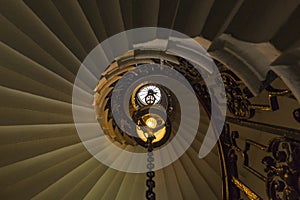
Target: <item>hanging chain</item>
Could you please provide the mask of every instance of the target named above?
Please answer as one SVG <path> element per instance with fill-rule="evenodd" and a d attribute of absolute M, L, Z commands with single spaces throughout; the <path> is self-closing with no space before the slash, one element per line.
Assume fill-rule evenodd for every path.
<path fill-rule="evenodd" d="M 147 167 L 148 171 L 146 174 L 148 178 L 146 181 L 146 185 L 148 188 L 148 190 L 146 192 L 146 199 L 149 200 L 154 200 L 156 199 L 155 194 L 153 190 L 155 186 L 155 183 L 153 179 L 155 175 L 155 172 L 153 171 L 154 167 L 153 147 L 152 142 L 155 138 L 155 136 L 151 135 L 147 138 L 148 150 L 148 155 L 147 162 L 148 160 Z"/>

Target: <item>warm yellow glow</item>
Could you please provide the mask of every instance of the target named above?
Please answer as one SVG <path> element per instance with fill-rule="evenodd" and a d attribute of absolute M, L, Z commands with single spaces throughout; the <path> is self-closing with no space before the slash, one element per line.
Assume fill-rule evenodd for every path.
<path fill-rule="evenodd" d="M 145 123 L 147 128 L 143 130 L 138 126 L 136 126 L 136 130 L 139 137 L 141 139 L 145 142 L 147 142 L 148 135 L 150 134 L 155 136 L 155 139 L 151 142 L 153 143 L 157 142 L 161 140 L 165 137 L 166 131 L 166 127 L 162 124 L 164 124 L 164 121 L 159 115 L 155 114 L 147 114 L 143 116 L 142 115 L 141 120 Z M 161 126 L 161 128 L 155 132 L 153 132 L 154 129 L 158 127 L 159 126 Z M 140 123 L 139 125 L 141 125 Z"/>
<path fill-rule="evenodd" d="M 163 128 L 154 133 L 155 139 L 154 138 L 153 143 L 160 141 L 163 137 L 164 139 L 164 137 L 166 133 L 166 127 L 164 126 Z M 147 142 L 147 140 L 148 134 L 143 132 L 137 125 L 137 133 L 140 138 L 141 139 L 145 142 Z"/>
<path fill-rule="evenodd" d="M 150 128 L 152 129 L 156 128 L 157 124 L 157 122 L 155 118 L 150 117 L 150 119 L 149 117 L 146 121 L 146 125 Z"/>

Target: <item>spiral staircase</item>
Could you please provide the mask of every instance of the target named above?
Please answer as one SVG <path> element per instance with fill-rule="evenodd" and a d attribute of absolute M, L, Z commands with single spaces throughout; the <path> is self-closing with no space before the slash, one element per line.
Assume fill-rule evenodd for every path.
<path fill-rule="evenodd" d="M 299 199 L 300 194 L 300 164 L 299 160 L 300 142 L 300 31 L 298 23 L 300 15 L 300 0 L 283 1 L 233 0 L 227 1 L 197 0 L 155 0 L 151 1 L 129 0 L 112 0 L 108 1 L 92 0 L 23 0 L 0 0 L 1 19 L 0 24 L 0 65 L 1 74 L 0 83 L 0 144 L 0 199 L 144 199 L 146 188 L 146 174 L 125 173 L 108 167 L 97 160 L 86 150 L 77 133 L 72 114 L 72 98 L 73 86 L 79 67 L 90 51 L 107 38 L 126 30 L 141 27 L 162 27 L 176 30 L 193 38 L 207 50 L 217 63 L 223 78 L 228 100 L 228 112 L 225 127 L 219 142 L 204 159 L 199 159 L 198 153 L 210 121 L 209 104 L 205 91 L 197 91 L 202 102 L 199 106 L 201 116 L 198 133 L 191 146 L 177 161 L 162 169 L 155 171 L 155 191 L 157 199 Z M 104 109 L 95 114 L 103 126 L 108 128 L 117 144 L 128 150 L 140 147 L 129 137 L 125 137 L 116 128 Z M 277 163 L 283 163 L 289 170 L 281 178 L 276 189 L 272 188 L 274 173 L 272 169 L 279 166 L 270 164 L 271 153 Z M 134 60 L 126 65 L 133 66 L 139 62 L 154 63 L 163 56 L 144 51 L 139 58 L 134 53 Z M 83 127 L 94 126 L 82 115 Z M 93 91 L 97 85 L 93 87 L 85 85 L 87 91 Z M 79 106 L 83 110 L 91 106 L 83 104 Z M 287 145 L 292 151 L 283 151 Z M 111 64 L 121 64 L 116 57 L 116 62 Z M 286 176 L 293 177 L 291 181 Z M 182 74 L 186 68 L 182 67 Z"/>

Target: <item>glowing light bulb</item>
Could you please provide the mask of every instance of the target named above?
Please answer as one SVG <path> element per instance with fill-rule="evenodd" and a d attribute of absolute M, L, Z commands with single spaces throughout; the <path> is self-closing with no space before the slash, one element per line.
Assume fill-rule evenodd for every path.
<path fill-rule="evenodd" d="M 147 139 L 149 135 L 150 134 L 155 136 L 155 139 L 151 142 L 154 143 L 155 143 L 163 139 L 166 134 L 166 126 L 163 125 L 164 123 L 162 119 L 158 116 L 154 117 L 149 115 L 144 115 L 141 120 L 143 120 L 144 121 L 146 126 L 150 129 L 152 129 L 153 130 L 149 130 L 141 129 L 140 126 L 142 124 L 140 124 L 136 126 L 136 130 L 137 134 L 142 141 L 147 142 Z M 158 128 L 158 126 L 160 126 L 162 127 L 158 129 L 160 130 L 154 130 Z"/>
<path fill-rule="evenodd" d="M 146 125 L 150 128 L 152 129 L 156 128 L 157 124 L 157 122 L 155 118 L 150 117 L 150 119 L 149 117 L 146 121 Z"/>

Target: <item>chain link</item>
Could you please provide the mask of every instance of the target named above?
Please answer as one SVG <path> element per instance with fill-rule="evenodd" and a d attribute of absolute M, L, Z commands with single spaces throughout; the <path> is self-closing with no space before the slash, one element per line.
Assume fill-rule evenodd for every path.
<path fill-rule="evenodd" d="M 147 167 L 148 171 L 146 174 L 148 178 L 146 181 L 146 185 L 148 188 L 148 190 L 146 192 L 146 199 L 149 200 L 155 200 L 156 198 L 155 194 L 153 190 L 155 186 L 155 183 L 153 179 L 155 175 L 155 172 L 153 171 L 154 167 L 154 163 L 153 150 L 152 142 L 155 138 L 155 136 L 150 136 L 147 138 L 148 150 Z"/>

